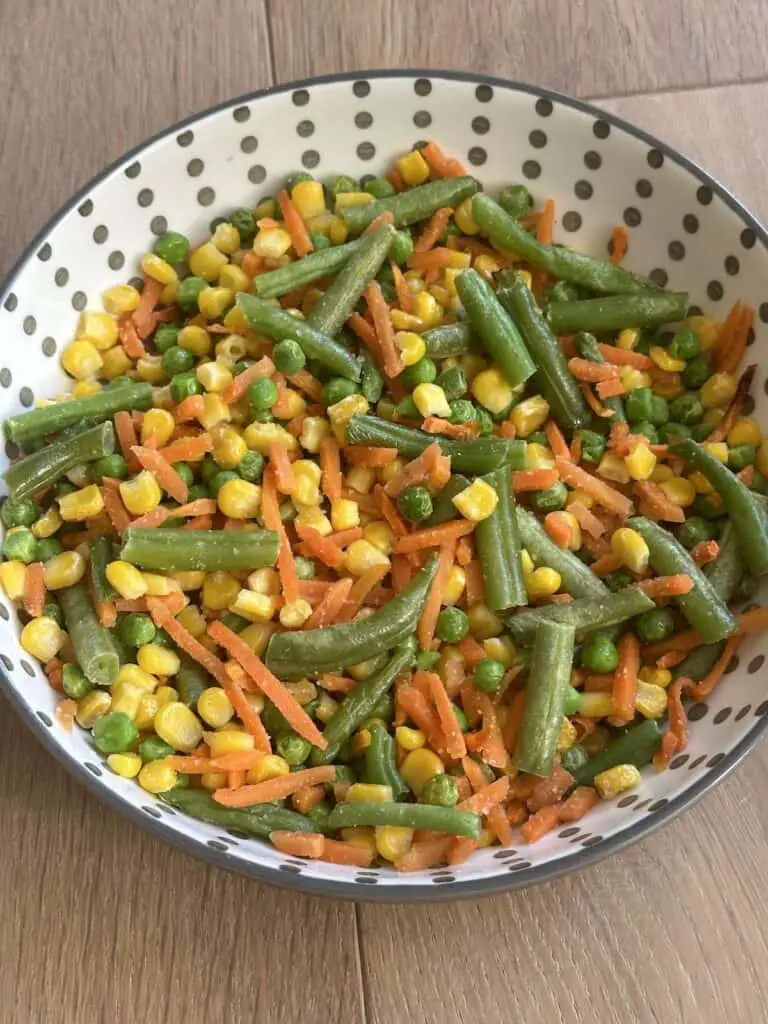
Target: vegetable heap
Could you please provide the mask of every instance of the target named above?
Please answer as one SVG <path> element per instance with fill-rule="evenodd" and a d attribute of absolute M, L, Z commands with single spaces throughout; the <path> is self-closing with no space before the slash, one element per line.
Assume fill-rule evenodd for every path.
<path fill-rule="evenodd" d="M 723 324 L 688 312 L 688 299 L 620 266 L 629 236 L 616 228 L 606 261 L 553 244 L 553 201 L 536 213 L 526 187 L 511 185 L 492 198 L 433 142 L 398 159 L 385 178 L 337 178 L 329 188 L 305 173 L 293 174 L 277 197 L 234 211 L 194 250 L 184 235 L 167 231 L 141 261 L 143 289 L 120 284 L 104 293 L 104 311 L 86 311 L 62 361 L 74 391 L 5 420 L 5 435 L 22 453 L 7 472 L 1 587 L 22 608 L 21 646 L 42 663 L 59 700 L 58 722 L 85 728 L 113 771 L 197 819 L 270 841 L 284 853 L 362 867 L 383 860 L 407 871 L 460 862 L 478 847 L 536 838 L 639 783 L 641 765 L 666 766 L 687 744 L 684 698 L 703 699 L 715 687 L 744 636 L 767 625 L 765 608 L 734 614 L 768 569 L 768 445 L 745 407 L 754 368 L 736 376 L 752 327 L 753 311 L 739 302 Z"/>

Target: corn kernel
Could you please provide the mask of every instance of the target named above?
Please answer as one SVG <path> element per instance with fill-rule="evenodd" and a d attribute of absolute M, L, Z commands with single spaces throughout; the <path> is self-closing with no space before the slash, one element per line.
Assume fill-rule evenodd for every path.
<path fill-rule="evenodd" d="M 141 699 L 146 693 L 143 689 L 128 682 L 119 682 L 115 680 L 111 688 L 112 703 L 110 708 L 111 712 L 121 712 L 134 721 L 139 711 Z"/>
<path fill-rule="evenodd" d="M 668 372 L 678 373 L 684 371 L 686 367 L 685 360 L 673 358 L 668 351 L 660 346 L 651 346 L 649 353 L 650 357 L 659 368 Z"/>
<path fill-rule="evenodd" d="M 201 313 L 209 320 L 215 320 L 221 317 L 225 311 L 232 303 L 234 299 L 234 294 L 229 288 L 220 287 L 209 287 L 201 291 L 198 297 L 198 307 Z M 210 352 L 210 338 L 208 350 Z"/>
<path fill-rule="evenodd" d="M 147 594 L 151 596 L 167 596 L 172 593 L 180 591 L 180 586 L 175 580 L 170 577 L 155 573 L 143 572 L 142 574 L 147 587 Z"/>
<path fill-rule="evenodd" d="M 192 711 L 184 704 L 179 701 L 173 701 L 162 706 L 158 711 L 155 717 L 154 726 L 157 735 L 176 750 L 188 753 L 195 749 L 203 739 L 203 731 L 202 726 Z"/>
<path fill-rule="evenodd" d="M 240 639 L 260 658 L 264 653 L 275 627 L 273 623 L 255 623 L 245 627 L 239 634 Z"/>
<path fill-rule="evenodd" d="M 202 774 L 200 777 L 200 783 L 202 788 L 211 792 L 221 788 L 226 788 L 228 780 L 228 776 L 227 772 L 221 771 L 211 771 Z"/>
<path fill-rule="evenodd" d="M 303 505 L 320 505 L 322 500 L 320 492 L 321 472 L 320 467 L 312 460 L 298 459 L 293 464 L 294 486 L 291 496 L 294 502 Z"/>
<path fill-rule="evenodd" d="M 154 694 L 158 702 L 160 708 L 172 703 L 177 702 L 179 699 L 178 691 L 173 687 L 166 685 L 158 687 Z"/>
<path fill-rule="evenodd" d="M 375 843 L 378 854 L 387 861 L 395 862 L 405 855 L 411 848 L 413 841 L 414 830 L 404 826 L 377 826 L 375 830 Z"/>
<path fill-rule="evenodd" d="M 155 760 L 149 762 L 142 767 L 138 775 L 139 785 L 146 791 L 156 795 L 170 790 L 178 783 L 178 773 L 167 765 L 163 760 Z"/>
<path fill-rule="evenodd" d="M 634 350 L 640 338 L 641 334 L 640 330 L 633 328 L 626 328 L 619 332 L 616 343 L 618 347 L 626 351 Z"/>
<path fill-rule="evenodd" d="M 659 718 L 666 712 L 668 701 L 667 692 L 663 687 L 642 681 L 638 681 L 635 703 L 635 709 L 646 718 Z"/>
<path fill-rule="evenodd" d="M 72 389 L 72 397 L 87 397 L 102 392 L 102 383 L 92 379 L 88 380 L 76 381 Z"/>
<path fill-rule="evenodd" d="M 405 726 L 398 726 L 395 731 L 395 738 L 397 743 L 403 750 L 412 751 L 420 748 L 424 746 L 426 742 L 425 735 L 421 730 Z"/>
<path fill-rule="evenodd" d="M 90 341 L 80 340 L 72 343 L 64 350 L 61 360 L 61 364 L 68 374 L 77 380 L 83 380 L 97 375 L 102 367 L 104 361 L 99 351 Z"/>
<path fill-rule="evenodd" d="M 705 442 L 702 443 L 702 448 L 723 464 L 727 464 L 728 460 L 728 445 L 724 442 Z"/>
<path fill-rule="evenodd" d="M 394 533 L 387 523 L 381 520 L 376 520 L 367 524 L 363 528 L 363 538 L 370 544 L 379 550 L 383 555 L 387 556 L 391 554 L 394 546 L 395 538 Z"/>
<path fill-rule="evenodd" d="M 652 377 L 647 373 L 630 366 L 623 366 L 619 368 L 619 377 L 624 388 L 628 392 L 641 388 L 647 388 L 652 386 Z"/>
<path fill-rule="evenodd" d="M 476 257 L 474 261 L 474 269 L 489 281 L 493 280 L 493 275 L 500 270 L 500 264 L 495 258 L 487 254 L 481 254 Z"/>
<path fill-rule="evenodd" d="M 140 732 L 144 732 L 152 730 L 155 716 L 161 705 L 154 693 L 143 693 L 139 701 L 138 709 L 134 719 L 135 725 Z"/>
<path fill-rule="evenodd" d="M 706 381 L 700 390 L 701 401 L 705 409 L 726 405 L 732 400 L 736 393 L 737 384 L 736 379 L 733 375 L 725 372 L 721 372 L 713 375 Z"/>
<path fill-rule="evenodd" d="M 77 702 L 76 721 L 82 728 L 90 729 L 96 721 L 108 713 L 111 705 L 111 695 L 103 690 L 95 690 Z"/>
<path fill-rule="evenodd" d="M 241 334 L 233 333 L 216 343 L 214 351 L 216 359 L 231 368 L 236 362 L 246 356 L 248 351 L 248 343 Z M 227 322 L 235 310 L 240 308 L 236 306 L 225 315 L 224 322 L 225 326 L 230 326 Z M 241 329 L 248 330 L 247 324 Z"/>
<path fill-rule="evenodd" d="M 680 373 L 673 373 L 662 379 L 657 379 L 653 380 L 651 385 L 654 395 L 670 400 L 675 398 L 682 394 L 684 390 L 683 379 Z"/>
<path fill-rule="evenodd" d="M 396 166 L 407 185 L 412 186 L 420 185 L 426 182 L 429 178 L 429 167 L 424 158 L 418 150 L 413 150 L 405 156 L 400 158 L 396 162 Z"/>
<path fill-rule="evenodd" d="M 627 527 L 622 527 L 614 532 L 611 538 L 611 550 L 621 562 L 625 566 L 633 572 L 642 573 L 647 569 L 649 562 L 649 548 L 643 537 L 636 531 Z"/>
<path fill-rule="evenodd" d="M 562 579 L 559 573 L 549 567 L 542 567 L 536 569 L 524 579 L 526 590 L 529 599 L 534 600 L 553 595 L 558 591 L 562 583 Z"/>
<path fill-rule="evenodd" d="M 311 617 L 312 611 L 312 607 L 306 600 L 299 598 L 298 600 L 284 604 L 279 613 L 279 622 L 286 628 L 296 629 L 301 627 Z"/>
<path fill-rule="evenodd" d="M 401 777 L 414 793 L 418 797 L 429 780 L 437 774 L 444 774 L 445 767 L 439 756 L 425 747 L 421 747 L 415 750 L 410 751 L 404 759 L 400 767 Z"/>
<path fill-rule="evenodd" d="M 694 471 L 689 473 L 688 480 L 698 494 L 710 494 L 714 493 L 714 489 L 707 478 L 700 471 Z M 669 480 L 674 479 L 674 476 L 665 479 Z"/>
<path fill-rule="evenodd" d="M 534 395 L 518 404 L 512 411 L 510 418 L 518 437 L 525 437 L 537 430 L 545 423 L 549 416 L 550 408 L 546 400 L 538 395 Z"/>
<path fill-rule="evenodd" d="M 243 270 L 239 267 L 233 264 L 227 264 L 221 268 L 218 278 L 218 284 L 223 288 L 228 289 L 234 293 L 250 290 L 250 280 Z"/>
<path fill-rule="evenodd" d="M 374 485 L 376 478 L 375 470 L 365 467 L 359 466 L 354 466 L 346 473 L 346 482 L 350 489 L 355 491 L 360 494 L 368 494 Z"/>
<path fill-rule="evenodd" d="M 209 687 L 198 697 L 197 708 L 198 715 L 209 725 L 215 728 L 220 728 L 228 723 L 234 717 L 234 709 L 226 692 L 221 687 Z"/>
<path fill-rule="evenodd" d="M 648 480 L 651 476 L 655 468 L 657 460 L 655 455 L 645 443 L 641 443 L 636 445 L 629 455 L 624 458 L 625 465 L 632 479 L 640 481 Z"/>
<path fill-rule="evenodd" d="M 451 569 L 443 591 L 441 601 L 444 606 L 452 606 L 457 604 L 465 590 L 466 584 L 466 574 L 464 570 L 461 566 L 454 564 Z"/>
<path fill-rule="evenodd" d="M 25 651 L 41 662 L 45 663 L 53 658 L 59 651 L 64 640 L 63 632 L 55 620 L 47 616 L 42 616 L 31 621 L 24 626 L 20 636 L 20 642 Z"/>
<path fill-rule="evenodd" d="M 345 567 L 352 575 L 359 576 L 369 569 L 378 566 L 390 566 L 389 558 L 381 550 L 366 539 L 359 539 L 350 544 L 345 554 Z"/>
<path fill-rule="evenodd" d="M 104 307 L 107 312 L 116 316 L 121 316 L 135 310 L 139 304 L 141 297 L 137 289 L 129 285 L 121 284 L 106 290 L 102 295 L 102 300 Z"/>
<path fill-rule="evenodd" d="M 149 409 L 144 416 L 141 428 L 141 444 L 145 444 L 153 435 L 158 447 L 162 447 L 168 443 L 176 425 L 174 418 L 166 409 Z"/>
<path fill-rule="evenodd" d="M 719 424 L 726 414 L 726 409 L 718 406 L 711 408 L 705 410 L 702 420 L 705 424 L 715 425 Z"/>
<path fill-rule="evenodd" d="M 240 583 L 235 577 L 225 571 L 216 571 L 207 574 L 202 589 L 202 602 L 205 607 L 215 611 L 222 611 L 228 608 L 235 600 L 240 590 Z"/>
<path fill-rule="evenodd" d="M 107 757 L 107 764 L 111 771 L 122 778 L 131 779 L 135 778 L 140 772 L 142 765 L 141 757 L 135 753 L 126 752 L 112 754 Z"/>
<path fill-rule="evenodd" d="M 220 757 L 230 753 L 254 750 L 254 737 L 245 731 L 233 728 L 206 735 L 206 739 L 212 758 Z"/>
<path fill-rule="evenodd" d="M 247 580 L 248 586 L 252 591 L 259 594 L 274 595 L 279 595 L 281 588 L 279 573 L 274 569 L 270 567 L 264 567 L 254 571 L 249 575 Z"/>
<path fill-rule="evenodd" d="M 107 351 L 117 344 L 118 338 L 118 328 L 116 320 L 107 313 L 90 311 L 84 311 L 81 317 L 77 333 L 77 340 L 85 340 L 89 342 L 100 352 Z"/>
<path fill-rule="evenodd" d="M 330 428 L 327 421 L 320 417 L 308 416 L 304 421 L 302 427 L 302 431 L 299 438 L 299 442 L 302 448 L 312 453 L 319 452 L 321 443 L 324 438 L 328 436 Z"/>
<path fill-rule="evenodd" d="M 339 215 L 343 209 L 358 206 L 366 205 L 373 201 L 374 197 L 370 193 L 363 191 L 357 191 L 355 192 L 349 192 L 339 193 L 335 198 L 335 205 L 334 210 L 335 214 Z"/>
<path fill-rule="evenodd" d="M 426 345 L 421 336 L 411 331 L 398 331 L 394 336 L 395 343 L 400 352 L 402 362 L 404 366 L 411 366 L 420 361 L 426 355 Z"/>
<path fill-rule="evenodd" d="M 138 688 L 143 692 L 148 693 L 153 693 L 158 687 L 159 681 L 156 677 L 138 666 L 138 664 L 126 663 L 121 666 L 117 675 L 113 681 L 113 686 L 119 683 L 126 683 Z"/>
<path fill-rule="evenodd" d="M 290 194 L 297 211 L 304 221 L 322 215 L 326 210 L 324 189 L 320 182 L 312 180 L 297 183 Z"/>
<path fill-rule="evenodd" d="M 620 483 L 628 483 L 631 479 L 629 470 L 626 465 L 625 461 L 618 454 L 611 452 L 607 452 L 602 458 L 597 469 L 597 474 L 607 480 Z"/>
<path fill-rule="evenodd" d="M 46 588 L 53 591 L 65 588 L 74 585 L 83 578 L 86 567 L 86 562 L 82 555 L 76 550 L 61 552 L 51 557 L 44 565 L 44 577 Z"/>
<path fill-rule="evenodd" d="M 654 666 L 643 666 L 639 673 L 639 679 L 645 683 L 666 689 L 672 681 L 672 673 L 667 669 L 661 669 Z"/>
<path fill-rule="evenodd" d="M 153 473 L 147 470 L 143 470 L 135 477 L 120 483 L 119 488 L 122 501 L 128 511 L 135 516 L 139 516 L 156 508 L 162 499 L 162 491 Z"/>
<path fill-rule="evenodd" d="M 358 827 L 350 827 L 340 830 L 340 836 L 343 841 L 359 849 L 365 850 L 372 856 L 376 855 L 375 829 L 368 827 L 360 826 Z M 344 798 L 346 793 L 345 791 L 343 797 L 339 792 L 340 783 L 335 785 L 334 792 L 337 796 L 337 801 Z"/>
<path fill-rule="evenodd" d="M 495 415 L 502 413 L 513 401 L 515 394 L 498 368 L 494 366 L 482 371 L 477 374 L 472 382 L 471 389 L 473 395 L 481 405 Z"/>
<path fill-rule="evenodd" d="M 435 327 L 441 323 L 443 316 L 443 309 L 431 293 L 425 290 L 420 292 L 414 297 L 413 304 L 413 311 L 415 316 L 419 318 L 427 329 Z"/>
<path fill-rule="evenodd" d="M 111 380 L 123 375 L 132 367 L 132 363 L 122 347 L 115 347 L 103 353 L 102 360 L 101 377 L 107 380 Z"/>
<path fill-rule="evenodd" d="M 472 201 L 471 197 L 462 202 L 456 209 L 454 214 L 454 218 L 459 229 L 466 235 L 474 235 L 479 233 L 480 229 L 473 216 Z"/>
<path fill-rule="evenodd" d="M 396 478 L 404 468 L 405 462 L 401 458 L 397 458 L 379 469 L 378 474 L 382 483 L 387 484 Z"/>
<path fill-rule="evenodd" d="M 108 581 L 121 597 L 131 600 L 144 596 L 147 592 L 148 588 L 141 572 L 128 562 L 117 560 L 108 564 L 106 568 L 106 576 Z"/>
<path fill-rule="evenodd" d="M 710 351 L 716 345 L 722 329 L 722 325 L 719 321 L 712 317 L 700 315 L 689 317 L 680 325 L 684 329 L 688 329 L 692 330 L 697 334 L 702 352 Z"/>
<path fill-rule="evenodd" d="M 58 500 L 60 516 L 64 522 L 79 522 L 98 515 L 104 509 L 104 502 L 102 494 L 98 486 L 93 484 L 71 493 L 61 496 Z"/>
<path fill-rule="evenodd" d="M 277 609 L 277 601 L 275 595 L 254 592 L 246 589 L 241 589 L 234 600 L 229 606 L 229 610 L 238 614 L 252 622 L 268 621 L 273 618 Z"/>
<path fill-rule="evenodd" d="M 194 275 L 200 277 L 209 282 L 215 281 L 222 267 L 228 262 L 226 256 L 210 241 L 203 244 L 191 252 L 188 260 L 190 272 Z"/>
<path fill-rule="evenodd" d="M 498 503 L 498 495 L 495 489 L 485 481 L 478 478 L 470 485 L 452 498 L 453 504 L 465 518 L 472 522 L 479 522 L 489 517 L 494 511 Z"/>
<path fill-rule="evenodd" d="M 392 309 L 390 317 L 393 327 L 399 332 L 416 332 L 425 328 L 423 321 L 415 315 L 398 309 Z"/>
<path fill-rule="evenodd" d="M 727 442 L 730 447 L 733 447 L 745 444 L 750 444 L 756 447 L 760 446 L 762 442 L 762 433 L 756 420 L 751 417 L 741 417 L 736 420 L 727 437 Z"/>
<path fill-rule="evenodd" d="M 592 692 L 582 693 L 581 704 L 579 710 L 579 715 L 583 717 L 598 718 L 609 717 L 614 713 L 613 700 L 611 693 Z"/>
<path fill-rule="evenodd" d="M 562 753 L 566 750 L 570 749 L 576 742 L 578 737 L 578 732 L 575 726 L 570 722 L 568 718 L 564 718 L 562 722 L 556 748 L 558 753 Z"/>
<path fill-rule="evenodd" d="M 298 450 L 298 442 L 287 430 L 274 423 L 253 423 L 245 429 L 244 436 L 249 449 L 258 451 L 265 457 L 269 455 L 269 447 L 272 441 L 279 440 L 285 443 L 290 454 Z"/>
<path fill-rule="evenodd" d="M 675 475 L 671 467 L 661 464 L 657 464 L 650 478 L 653 483 L 661 483 L 667 480 L 673 479 Z"/>
<path fill-rule="evenodd" d="M 361 681 L 374 673 L 379 666 L 377 659 L 373 658 L 347 667 L 347 674 L 356 680 Z M 369 617 L 364 614 L 358 613 L 354 620 L 359 622 L 361 618 Z M 366 608 L 362 612 L 372 614 L 373 610 Z"/>
<path fill-rule="evenodd" d="M 360 523 L 360 510 L 357 502 L 347 499 L 341 498 L 331 503 L 331 521 L 334 531 L 341 531 L 357 527 Z"/>
<path fill-rule="evenodd" d="M 141 259 L 141 267 L 145 275 L 150 278 L 155 280 L 164 285 L 168 285 L 174 283 L 178 280 L 178 276 L 174 268 L 166 261 L 154 253 L 148 253 Z"/>
<path fill-rule="evenodd" d="M 211 238 L 213 244 L 220 252 L 230 255 L 238 249 L 241 243 L 240 233 L 234 225 L 228 222 L 221 222 L 215 229 Z"/>
<path fill-rule="evenodd" d="M 674 504 L 679 506 L 686 507 L 694 502 L 696 495 L 696 489 L 690 480 L 681 477 L 675 479 L 662 482 L 660 486 L 668 500 Z"/>
<path fill-rule="evenodd" d="M 137 660 L 140 667 L 146 672 L 158 676 L 173 676 L 179 671 L 181 664 L 178 654 L 174 651 L 154 643 L 149 643 L 139 647 L 137 653 Z"/>
<path fill-rule="evenodd" d="M 17 601 L 21 600 L 24 594 L 27 567 L 23 562 L 15 560 L 0 563 L 0 584 L 9 600 L 13 601 Z"/>
<path fill-rule="evenodd" d="M 354 802 L 365 802 L 388 803 L 393 802 L 393 795 L 391 787 L 387 785 L 356 783 L 351 785 L 347 795 L 347 801 Z"/>
<path fill-rule="evenodd" d="M 328 235 L 332 245 L 339 245 L 344 243 L 347 239 L 349 230 L 345 222 L 342 217 L 335 216 L 330 224 Z"/>
<path fill-rule="evenodd" d="M 252 768 L 247 773 L 246 779 L 249 784 L 255 784 L 286 775 L 290 773 L 290 767 L 286 761 L 282 757 L 275 755 L 266 755 Z"/>
<path fill-rule="evenodd" d="M 526 442 L 526 468 L 533 469 L 553 468 L 555 465 L 555 459 L 553 454 L 549 448 L 544 445 L 533 442 Z"/>
<path fill-rule="evenodd" d="M 253 251 L 258 255 L 272 259 L 278 258 L 286 254 L 291 247 L 292 243 L 290 234 L 281 227 L 263 228 L 259 230 L 253 242 Z"/>
<path fill-rule="evenodd" d="M 616 766 L 595 775 L 593 782 L 595 788 L 602 799 L 608 800 L 640 784 L 641 776 L 637 767 L 630 764 Z"/>
<path fill-rule="evenodd" d="M 202 357 L 207 355 L 211 352 L 212 346 L 212 341 L 211 336 L 205 328 L 196 324 L 189 324 L 181 329 L 178 334 L 178 345 L 198 357 Z"/>
<path fill-rule="evenodd" d="M 485 604 L 479 603 L 474 605 L 469 609 L 468 614 L 471 636 L 480 641 L 501 635 L 503 631 L 503 625 L 500 619 Z"/>
<path fill-rule="evenodd" d="M 313 506 L 306 506 L 298 505 L 297 511 L 296 523 L 313 528 L 322 536 L 328 536 L 333 532 L 333 528 L 329 518 L 325 515 L 319 507 Z"/>
<path fill-rule="evenodd" d="M 255 517 L 261 506 L 261 487 L 248 481 L 240 479 L 228 480 L 220 489 L 217 498 L 217 504 L 222 513 L 230 518 L 241 520 Z"/>

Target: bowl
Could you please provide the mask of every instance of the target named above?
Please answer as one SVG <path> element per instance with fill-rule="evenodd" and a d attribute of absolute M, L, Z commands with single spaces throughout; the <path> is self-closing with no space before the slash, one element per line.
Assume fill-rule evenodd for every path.
<path fill-rule="evenodd" d="M 233 100 L 173 126 L 125 155 L 74 196 L 36 237 L 11 272 L 0 293 L 0 414 L 3 418 L 70 387 L 57 358 L 74 333 L 81 310 L 98 307 L 101 291 L 136 274 L 137 260 L 169 226 L 194 238 L 213 228 L 219 215 L 272 193 L 287 173 L 302 167 L 318 175 L 382 173 L 394 156 L 429 137 L 463 160 L 489 189 L 524 180 L 539 201 L 552 196 L 557 207 L 556 240 L 597 255 L 605 255 L 612 228 L 623 223 L 631 229 L 627 266 L 675 289 L 688 289 L 697 308 L 722 318 L 737 297 L 756 307 L 755 345 L 768 344 L 768 237 L 764 228 L 725 188 L 675 150 L 609 113 L 550 91 L 504 80 L 451 72 L 381 71 L 339 75 L 277 87 Z M 387 869 L 365 871 L 287 857 L 261 841 L 241 839 L 177 814 L 134 784 L 110 773 L 82 730 L 65 731 L 55 719 L 55 694 L 19 645 L 20 624 L 11 605 L 0 597 L 1 686 L 25 722 L 60 761 L 110 805 L 156 835 L 218 865 L 260 879 L 318 894 L 374 900 L 440 899 L 473 896 L 522 886 L 581 868 L 641 838 L 694 803 L 738 764 L 765 731 L 768 702 L 759 687 L 768 637 L 749 637 L 710 700 L 689 706 L 690 744 L 663 774 L 648 769 L 638 790 L 598 807 L 579 823 L 551 833 L 536 844 L 480 850 L 462 865 L 405 876 Z M 767 382 L 762 375 L 755 385 L 755 415 L 768 430 Z M 14 451 L 6 445 L 3 469 Z"/>

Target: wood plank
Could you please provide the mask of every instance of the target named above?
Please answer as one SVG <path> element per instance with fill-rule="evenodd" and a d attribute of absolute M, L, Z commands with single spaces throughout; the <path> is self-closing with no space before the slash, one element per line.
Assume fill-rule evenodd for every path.
<path fill-rule="evenodd" d="M 732 777 L 688 814 L 640 844 L 584 872 L 522 892 L 471 903 L 413 908 L 361 907 L 360 915 L 366 1001 L 372 1024 L 411 1019 L 442 1024 L 447 1020 L 525 1021 L 577 1024 L 586 1018 L 607 1023 L 699 1020 L 708 1024 L 724 1019 L 763 1020 L 768 996 L 768 980 L 763 969 L 768 953 L 768 936 L 762 906 L 768 878 L 768 808 L 763 797 L 768 751 L 763 745 Z M 768 113 L 768 85 L 716 89 L 671 97 L 636 97 L 604 103 L 605 107 L 637 122 L 713 170 L 758 212 L 768 213 L 768 190 L 762 170 L 768 155 L 763 129 Z M 429 962 L 429 970 L 413 968 L 414 949 Z"/>
<path fill-rule="evenodd" d="M 768 6 L 759 0 L 723 0 L 714 6 L 702 0 L 568 0 L 489 0 L 477 6 L 458 0 L 420 0 L 419 4 L 398 0 L 269 0 L 269 14 L 277 82 L 342 71 L 382 67 L 455 68 L 533 82 L 581 96 L 611 95 L 699 85 L 767 76 L 763 42 L 768 31 Z"/>

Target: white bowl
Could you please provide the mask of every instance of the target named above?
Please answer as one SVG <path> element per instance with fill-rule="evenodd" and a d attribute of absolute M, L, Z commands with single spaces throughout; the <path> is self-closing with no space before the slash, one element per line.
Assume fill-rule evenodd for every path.
<path fill-rule="evenodd" d="M 98 307 L 101 291 L 136 274 L 137 259 L 168 226 L 198 238 L 220 214 L 274 192 L 288 172 L 304 167 L 327 179 L 338 173 L 382 173 L 393 158 L 421 139 L 435 138 L 448 153 L 462 158 L 489 189 L 524 180 L 539 201 L 552 196 L 557 206 L 556 238 L 579 249 L 603 256 L 613 227 L 624 222 L 632 228 L 627 265 L 677 289 L 689 289 L 692 303 L 721 318 L 738 297 L 757 308 L 756 349 L 768 342 L 768 235 L 754 217 L 716 181 L 674 150 L 609 113 L 552 92 L 497 79 L 455 73 L 406 71 L 334 76 L 280 87 L 234 100 L 173 127 L 129 153 L 74 196 L 29 246 L 0 290 L 0 416 L 5 417 L 69 387 L 57 357 L 74 333 L 80 309 Z M 217 864 L 262 879 L 316 893 L 370 899 L 454 898 L 516 887 L 579 868 L 643 836 L 690 805 L 739 763 L 764 731 L 768 702 L 759 682 L 768 647 L 768 637 L 750 637 L 709 701 L 690 706 L 691 734 L 688 748 L 663 774 L 648 770 L 638 791 L 593 810 L 581 823 L 553 832 L 536 844 L 481 850 L 460 866 L 403 876 L 387 869 L 361 871 L 286 857 L 264 842 L 239 839 L 176 813 L 136 786 L 106 770 L 84 731 L 65 732 L 54 719 L 55 696 L 41 671 L 20 649 L 18 616 L 0 599 L 1 684 L 22 717 L 51 752 L 103 799 L 154 833 Z M 768 400 L 762 375 L 755 388 L 756 415 L 768 430 Z"/>

